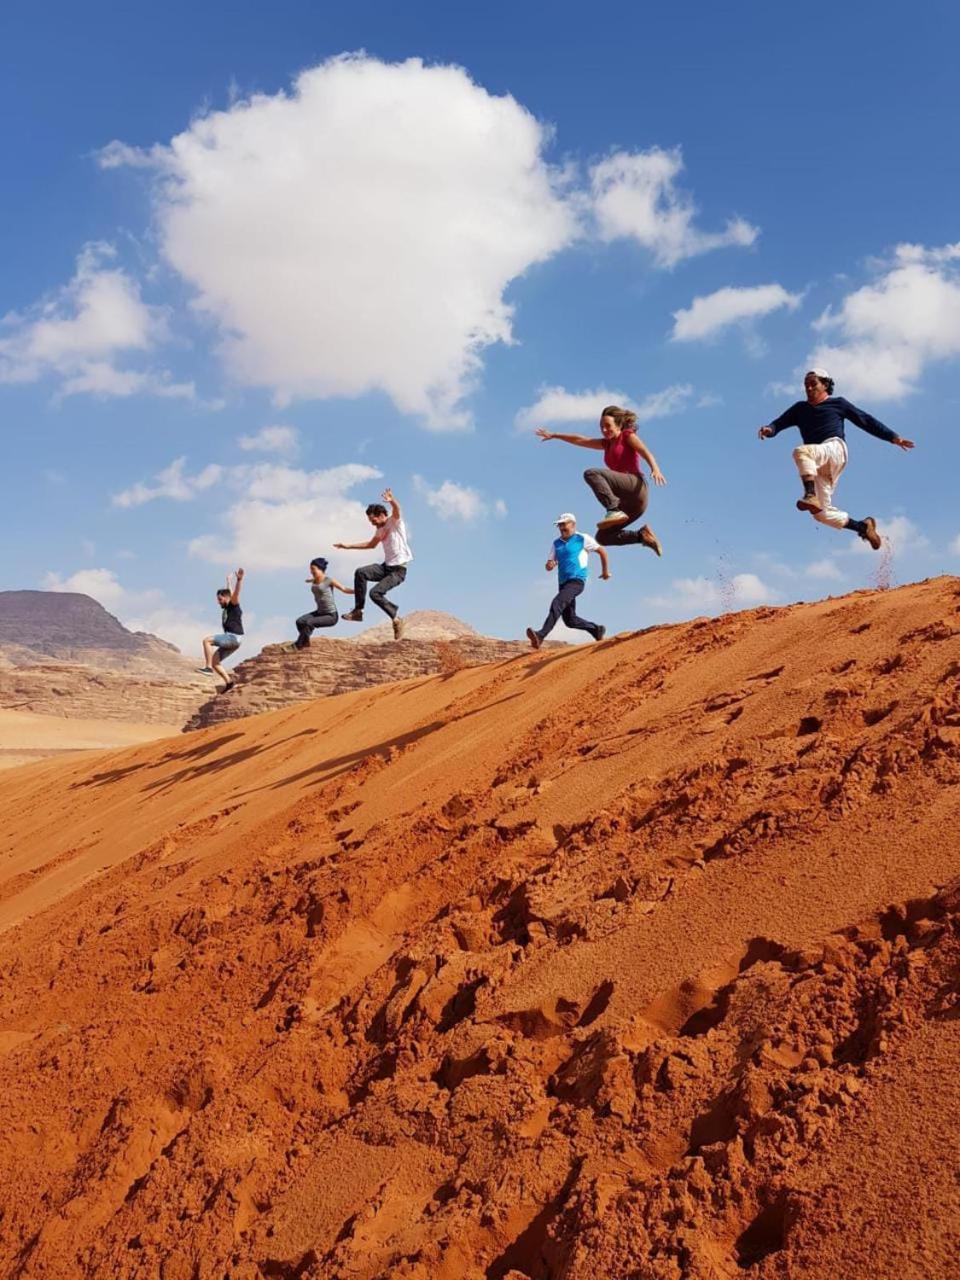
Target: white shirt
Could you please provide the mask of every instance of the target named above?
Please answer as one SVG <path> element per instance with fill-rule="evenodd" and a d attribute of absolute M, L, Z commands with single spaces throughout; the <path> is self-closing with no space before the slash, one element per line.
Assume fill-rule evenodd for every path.
<path fill-rule="evenodd" d="M 383 545 L 385 565 L 390 566 L 396 566 L 405 565 L 414 559 L 407 540 L 405 524 L 402 518 L 395 518 L 391 515 L 387 520 L 378 530 L 376 536 L 376 542 Z"/>

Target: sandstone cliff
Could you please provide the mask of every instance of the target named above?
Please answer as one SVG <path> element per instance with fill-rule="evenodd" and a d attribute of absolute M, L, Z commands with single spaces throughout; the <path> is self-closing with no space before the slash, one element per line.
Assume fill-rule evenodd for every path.
<path fill-rule="evenodd" d="M 312 699 L 413 677 L 451 673 L 463 667 L 501 661 L 530 651 L 526 642 L 506 641 L 483 636 L 449 615 L 426 612 L 409 614 L 407 638 L 396 643 L 389 626 L 372 628 L 355 639 L 314 637 L 309 650 L 295 651 L 287 644 L 266 646 L 261 652 L 232 669 L 238 685 L 223 694 L 214 694 L 185 725 L 188 731 Z M 390 634 L 390 644 L 385 643 L 384 631 Z"/>

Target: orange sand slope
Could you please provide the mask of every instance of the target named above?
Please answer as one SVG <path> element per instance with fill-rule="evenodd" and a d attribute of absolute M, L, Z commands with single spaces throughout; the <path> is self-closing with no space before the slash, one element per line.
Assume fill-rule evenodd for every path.
<path fill-rule="evenodd" d="M 960 581 L 946 578 L 893 591 L 660 628 L 593 646 L 370 689 L 92 758 L 29 766 L 0 776 L 0 1275 L 180 1280 L 341 1277 L 353 1280 L 719 1280 L 742 1275 L 820 1280 L 953 1276 L 960 1247 L 960 880 Z"/>

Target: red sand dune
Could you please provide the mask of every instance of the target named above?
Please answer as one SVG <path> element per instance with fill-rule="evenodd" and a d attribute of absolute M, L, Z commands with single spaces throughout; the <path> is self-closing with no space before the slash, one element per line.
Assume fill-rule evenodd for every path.
<path fill-rule="evenodd" d="M 374 688 L 80 761 L 35 765 L 0 775 L 0 1272 L 3 1276 L 258 1280 L 262 1277 L 415 1280 L 715 1280 L 739 1276 L 817 1280 L 955 1276 L 960 1248 L 960 897 L 960 581 L 944 578 L 912 587 L 659 628 L 596 645 Z"/>

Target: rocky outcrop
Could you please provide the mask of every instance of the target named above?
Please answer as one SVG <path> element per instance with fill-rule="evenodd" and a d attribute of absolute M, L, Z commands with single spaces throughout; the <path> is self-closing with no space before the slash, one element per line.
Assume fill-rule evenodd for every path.
<path fill-rule="evenodd" d="M 75 719 L 109 720 L 136 723 L 156 723 L 180 727 L 190 718 L 209 695 L 209 686 L 198 676 L 195 683 L 145 679 L 135 673 L 127 676 L 94 670 L 78 664 L 49 662 L 40 667 L 0 667 L 0 708 Z"/>
<path fill-rule="evenodd" d="M 129 631 L 120 621 L 89 596 L 80 593 L 24 590 L 0 592 L 0 650 L 11 664 L 18 667 L 39 665 L 48 660 L 91 667 L 106 671 L 138 672 L 153 680 L 162 679 L 182 681 L 189 676 L 192 664 L 171 644 L 147 633 Z"/>
<path fill-rule="evenodd" d="M 367 641 L 367 633 L 357 640 L 314 638 L 309 649 L 295 652 L 289 644 L 267 646 L 256 656 L 238 665 L 233 672 L 237 685 L 225 693 L 213 695 L 186 724 L 186 730 L 201 728 L 304 701 L 414 677 L 451 673 L 463 667 L 499 661 L 530 652 L 527 643 L 505 641 L 471 633 L 461 624 L 467 634 L 455 639 L 406 639 L 385 644 L 376 639 Z M 417 628 L 411 624 L 409 634 L 417 635 Z"/>

